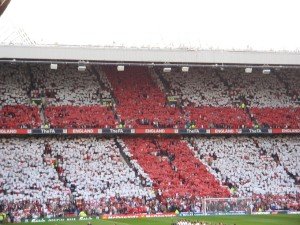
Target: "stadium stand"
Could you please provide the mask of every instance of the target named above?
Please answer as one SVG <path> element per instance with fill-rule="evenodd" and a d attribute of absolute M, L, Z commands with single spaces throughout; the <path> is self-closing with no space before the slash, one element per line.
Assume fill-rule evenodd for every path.
<path fill-rule="evenodd" d="M 185 117 L 189 118 L 190 123 L 195 123 L 197 128 L 251 128 L 254 126 L 249 116 L 245 110 L 239 108 L 229 107 L 188 107 L 184 110 L 187 112 Z"/>
<path fill-rule="evenodd" d="M 0 104 L 1 106 L 6 105 L 28 105 L 29 101 L 27 93 L 29 90 L 30 81 L 27 72 L 26 74 L 26 69 L 24 66 L 20 66 L 8 64 L 0 64 Z"/>
<path fill-rule="evenodd" d="M 278 73 L 278 77 L 284 84 L 287 90 L 287 92 L 291 97 L 294 102 L 299 105 L 300 101 L 300 90 L 299 86 L 300 82 L 299 72 L 297 70 L 293 69 L 289 69 L 282 73 Z"/>
<path fill-rule="evenodd" d="M 1 129 L 22 128 L 36 128 L 41 126 L 41 121 L 39 113 L 39 109 L 37 107 L 33 107 L 22 105 L 16 105 L 14 106 L 8 105 L 4 106 L 0 110 L 0 127 Z"/>
<path fill-rule="evenodd" d="M 100 93 L 101 98 L 104 99 L 108 99 L 113 98 L 113 93 L 112 95 L 113 89 L 110 82 L 109 82 L 107 77 L 106 77 L 104 72 L 103 71 L 100 67 L 92 67 L 92 71 L 96 74 L 98 75 L 101 88 Z"/>
<path fill-rule="evenodd" d="M 221 81 L 217 74 L 217 70 L 205 68 L 199 69 L 192 69 L 187 73 L 181 72 L 163 73 L 159 71 L 161 78 L 166 80 L 169 84 L 168 86 L 170 87 L 169 94 L 172 95 L 180 96 L 183 102 L 183 106 L 187 106 L 192 105 L 196 107 L 205 106 L 221 107 L 225 106 L 226 107 L 233 106 L 233 104 L 227 93 L 228 89 Z"/>
<path fill-rule="evenodd" d="M 194 139 L 190 140 L 195 147 L 177 138 L 126 138 L 122 140 L 87 138 L 55 138 L 1 139 L 1 154 L 5 155 L 1 163 L 1 181 L 0 200 L 2 207 L 11 211 L 15 217 L 16 221 L 30 216 L 39 217 L 43 215 L 47 217 L 61 216 L 85 210 L 91 215 L 134 213 L 151 213 L 173 211 L 177 209 L 185 211 L 201 212 L 203 206 L 202 197 L 229 197 L 229 192 L 227 186 L 231 188 L 231 196 L 237 196 L 242 197 L 249 196 L 253 197 L 253 210 L 282 209 L 286 207 L 293 209 L 299 209 L 299 191 L 294 184 L 298 178 L 298 171 L 293 166 L 293 162 L 289 164 L 287 159 L 296 157 L 299 143 L 299 137 L 269 139 L 265 138 L 232 137 L 226 138 L 222 137 Z M 131 160 L 126 162 L 122 155 L 123 150 Z M 276 151 L 280 143 L 286 147 Z M 281 157 L 280 150 L 284 153 L 285 159 Z M 287 146 L 292 146 L 292 150 L 288 150 Z M 26 175 L 26 183 L 18 184 L 23 182 Z M 216 178 L 223 182 L 222 186 Z M 71 203 L 73 198 L 76 204 Z"/>
<path fill-rule="evenodd" d="M 116 108 L 118 116 L 119 122 L 123 123 L 128 127 L 142 127 L 146 128 L 153 127 L 169 127 L 173 128 L 177 126 L 181 126 L 182 124 L 180 111 L 174 107 L 166 106 L 166 97 L 162 91 L 158 88 L 152 79 L 147 68 L 135 67 L 129 68 L 123 72 L 118 72 L 115 67 L 109 67 L 104 70 L 113 88 L 116 97 L 118 101 L 118 104 Z"/>
<path fill-rule="evenodd" d="M 48 66 L 44 65 L 31 65 L 31 74 L 32 78 L 31 91 L 31 98 L 41 98 L 43 103 L 43 110 L 45 119 L 45 123 L 49 123 L 50 126 L 56 128 L 86 128 L 113 127 L 115 126 L 114 115 L 111 109 L 102 105 L 100 99 L 109 97 L 109 92 L 101 88 L 101 76 L 90 70 L 84 72 L 80 72 L 75 68 L 65 65 L 59 66 L 58 70 L 50 70 Z"/>
<path fill-rule="evenodd" d="M 207 68 L 193 69 L 188 73 L 176 71 L 169 73 L 163 73 L 160 69 L 156 71 L 163 84 L 168 95 L 173 96 L 179 96 L 185 112 L 189 112 L 184 116 L 189 123 L 195 123 L 196 127 L 205 128 L 251 128 L 257 125 L 261 127 L 272 128 L 299 128 L 299 117 L 297 100 L 299 96 L 299 76 L 293 71 L 287 70 L 281 71 L 277 71 L 271 74 L 261 74 L 261 71 L 254 70 L 254 74 L 246 74 L 242 69 L 226 69 L 222 70 Z"/>
<path fill-rule="evenodd" d="M 268 138 L 264 137 L 256 138 L 256 142 L 259 143 L 259 147 L 260 147 L 265 150 L 268 154 L 268 155 L 273 157 L 275 161 L 283 166 L 285 171 L 295 180 L 297 184 L 300 184 L 300 169 L 299 165 L 300 151 L 300 143 L 299 137 L 289 137 L 288 136 L 284 137 Z"/>
<path fill-rule="evenodd" d="M 283 166 L 276 163 L 272 157 L 266 153 L 266 149 L 260 149 L 259 140 L 246 137 L 235 137 L 223 138 L 214 137 L 210 138 L 196 139 L 195 142 L 197 154 L 200 159 L 206 159 L 207 165 L 210 164 L 211 172 L 217 177 L 225 183 L 230 183 L 232 187 L 236 188 L 236 194 L 240 196 L 250 196 L 254 193 L 259 194 L 268 194 L 266 193 L 283 195 L 286 193 L 290 193 L 295 194 L 297 189 L 295 186 L 295 181 L 289 177 L 285 171 Z"/>
<path fill-rule="evenodd" d="M 48 106 L 45 110 L 45 115 L 48 121 L 51 125 L 51 127 L 60 128 L 97 128 L 102 127 L 100 128 L 114 127 L 115 125 L 114 116 L 112 111 L 108 107 L 104 107 L 99 105 L 100 106 Z"/>
<path fill-rule="evenodd" d="M 200 212 L 204 209 L 203 197 L 250 197 L 253 202 L 253 211 L 287 209 L 300 210 L 299 191 L 300 178 L 299 163 L 300 141 L 298 136 L 281 136 L 195 137 L 191 138 L 148 136 L 116 138 L 109 139 L 90 137 L 68 138 L 64 137 L 22 138 L 0 138 L 0 193 L 0 211 L 9 211 L 17 223 L 23 218 L 56 217 L 78 214 L 83 209 L 90 215 L 150 213 L 182 211 Z M 256 70 L 250 75 L 238 69 L 191 69 L 189 73 L 184 73 L 174 70 L 170 73 L 144 67 L 129 67 L 123 72 L 117 71 L 115 67 L 88 67 L 86 72 L 79 72 L 76 67 L 60 64 L 58 70 L 51 70 L 45 65 L 35 65 L 19 66 L 12 64 L 0 64 L 0 129 L 39 128 L 45 123 L 49 123 L 51 128 L 169 128 L 207 129 L 212 128 L 231 129 L 254 128 L 268 128 L 300 129 L 300 113 L 298 104 L 300 81 L 296 72 L 292 70 L 280 70 L 268 75 L 259 74 Z M 169 104 L 169 96 L 177 96 L 176 104 Z M 102 99 L 109 99 L 110 105 L 105 107 L 102 103 Z M 41 104 L 36 105 L 33 99 L 41 99 Z"/>
<path fill-rule="evenodd" d="M 88 68 L 86 72 L 80 72 L 69 66 L 61 65 L 58 70 L 51 70 L 45 65 L 20 66 L 3 64 L 1 72 L 2 82 L 0 88 L 2 106 L 9 105 L 17 105 L 21 107 L 31 104 L 33 99 L 40 99 L 42 106 L 38 105 L 41 124 L 50 123 L 50 127 L 61 128 L 80 128 L 107 127 L 154 128 L 271 128 L 296 129 L 300 127 L 299 116 L 299 108 L 297 104 L 299 80 L 295 72 L 283 71 L 268 75 L 258 74 L 243 74 L 238 70 L 229 69 L 221 71 L 214 69 L 194 69 L 187 73 L 178 72 L 164 73 L 141 67 L 128 68 L 125 72 L 119 72 L 113 67 L 106 67 L 102 69 L 95 67 Z M 168 104 L 168 96 L 179 96 L 176 105 Z M 33 122 L 28 121 L 23 127 L 38 127 L 39 122 L 29 125 Z M 109 102 L 105 107 L 102 103 L 104 99 Z M 82 114 L 85 110 L 91 113 L 87 115 Z M 16 124 L 15 128 L 19 128 L 23 124 Z M 13 128 L 11 125 L 1 126 Z M 9 108 L 14 113 L 13 108 Z"/>
<path fill-rule="evenodd" d="M 238 70 L 232 70 L 226 71 L 221 73 L 222 78 L 225 80 L 231 92 L 236 94 L 239 97 L 244 99 L 249 106 L 254 107 L 258 107 L 262 108 L 267 107 L 284 107 L 295 106 L 290 96 L 287 95 L 287 91 L 283 82 L 279 79 L 277 75 L 273 73 L 269 74 L 262 74 L 261 71 L 255 70 L 250 74 L 245 73 L 242 69 Z"/>
<path fill-rule="evenodd" d="M 63 205 L 69 202 L 71 192 L 59 179 L 58 175 L 54 168 L 43 163 L 44 140 L 40 139 L 30 138 L 25 139 L 11 138 L 9 139 L 1 138 L 0 143 L 1 158 L 0 165 L 0 181 L 1 179 L 0 198 L 1 206 L 12 213 L 16 222 L 20 222 L 20 218 L 35 217 L 40 217 L 43 210 L 46 213 L 53 214 L 58 207 L 54 206 L 59 202 Z"/>
<path fill-rule="evenodd" d="M 296 208 L 300 207 L 298 200 L 299 196 L 299 187 L 296 186 L 297 180 L 295 166 L 291 170 L 293 174 L 292 176 L 287 173 L 288 169 L 285 165 L 284 158 L 281 163 L 279 156 L 279 151 L 285 151 L 285 158 L 297 157 L 299 149 L 299 137 L 285 138 L 264 138 L 238 137 L 212 137 L 210 138 L 192 139 L 192 142 L 195 147 L 195 152 L 198 158 L 202 160 L 209 167 L 209 171 L 225 184 L 231 188 L 231 194 L 236 196 L 245 197 L 256 197 L 260 200 L 264 195 L 269 201 L 269 206 L 271 200 L 282 204 L 278 207 L 285 208 L 284 202 Z M 279 144 L 283 142 L 289 147 L 289 151 L 283 147 L 279 149 L 277 143 Z"/>
<path fill-rule="evenodd" d="M 79 210 L 83 209 L 95 214 L 95 209 L 99 210 L 98 214 L 107 213 L 123 213 L 146 212 L 146 201 L 150 204 L 155 195 L 151 188 L 143 186 L 140 179 L 136 177 L 134 172 L 126 163 L 121 156 L 117 146 L 113 139 L 104 139 L 98 140 L 94 138 L 45 138 L 35 139 L 37 138 L 23 139 L 14 138 L 12 139 L 1 139 L 0 152 L 5 156 L 1 161 L 1 179 L 0 200 L 1 206 L 12 211 L 17 222 L 22 218 L 26 218 L 33 213 L 37 217 L 43 215 L 51 217 L 65 215 L 67 212 L 61 212 L 62 208 L 72 208 Z M 72 206 L 72 199 L 77 203 Z M 59 206 L 52 208 L 58 204 Z"/>
<path fill-rule="evenodd" d="M 155 139 L 147 138 L 139 139 L 136 138 L 132 139 L 125 139 L 124 141 L 128 147 L 132 155 L 132 158 L 136 160 L 142 167 L 146 173 L 148 173 L 153 182 L 153 186 L 163 198 L 166 198 L 174 196 L 185 196 L 187 195 L 201 197 L 224 197 L 229 196 L 229 192 L 225 187 L 221 187 L 218 181 L 210 174 L 209 174 L 204 165 L 200 161 L 195 159 L 186 142 L 178 139 Z"/>
<path fill-rule="evenodd" d="M 100 90 L 98 81 L 96 75 L 88 71 L 86 72 L 82 72 L 78 71 L 76 67 L 65 65 L 59 65 L 59 68 L 56 70 L 50 70 L 49 65 L 31 65 L 31 70 L 33 78 L 32 89 L 39 94 L 47 96 L 47 104 L 53 106 L 70 105 L 74 106 L 89 105 L 95 105 L 100 104 L 100 100 L 99 93 Z"/>
<path fill-rule="evenodd" d="M 41 120 L 39 114 L 39 109 L 36 107 L 30 107 L 28 95 L 30 84 L 30 79 L 28 75 L 27 70 L 25 66 L 19 66 L 11 64 L 0 64 L 0 129 L 23 128 L 35 128 L 41 126 Z"/>
<path fill-rule="evenodd" d="M 272 128 L 300 128 L 300 107 L 296 107 L 298 108 L 251 108 L 251 112 L 253 115 L 257 120 L 261 127 Z"/>
<path fill-rule="evenodd" d="M 151 197 L 151 194 L 146 189 L 141 186 L 141 181 L 136 178 L 134 173 L 123 160 L 117 147 L 113 139 L 103 140 L 98 140 L 94 138 L 81 138 L 77 139 L 71 139 L 51 140 L 49 143 L 51 147 L 53 156 L 61 156 L 60 160 L 62 165 L 62 174 L 67 181 L 69 187 L 73 185 L 75 188 L 73 195 L 77 198 L 81 198 L 86 201 L 94 201 L 94 199 L 100 199 L 110 197 L 116 197 L 116 195 L 123 197 L 144 197 L 142 196 Z"/>

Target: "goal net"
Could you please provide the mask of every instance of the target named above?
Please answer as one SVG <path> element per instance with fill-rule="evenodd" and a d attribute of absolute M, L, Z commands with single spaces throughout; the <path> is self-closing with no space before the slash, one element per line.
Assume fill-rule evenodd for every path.
<path fill-rule="evenodd" d="M 203 202 L 203 213 L 207 215 L 236 215 L 251 214 L 252 212 L 252 202 L 251 198 L 205 198 Z"/>

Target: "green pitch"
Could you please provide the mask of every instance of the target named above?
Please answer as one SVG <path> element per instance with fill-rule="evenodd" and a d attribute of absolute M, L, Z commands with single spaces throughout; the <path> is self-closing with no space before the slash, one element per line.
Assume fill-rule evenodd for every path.
<path fill-rule="evenodd" d="M 260 215 L 238 216 L 212 216 L 190 217 L 156 218 L 127 219 L 102 220 L 91 220 L 92 225 L 153 225 L 171 225 L 171 223 L 175 222 L 180 219 L 187 219 L 191 221 L 197 221 L 195 220 L 210 222 L 214 224 L 222 222 L 228 225 L 234 225 L 232 224 L 241 225 L 300 225 L 300 215 L 279 215 Z M 87 225 L 88 221 L 69 221 L 67 222 L 54 222 L 38 223 L 34 223 L 37 225 Z M 24 223 L 21 225 L 29 225 L 29 223 Z"/>

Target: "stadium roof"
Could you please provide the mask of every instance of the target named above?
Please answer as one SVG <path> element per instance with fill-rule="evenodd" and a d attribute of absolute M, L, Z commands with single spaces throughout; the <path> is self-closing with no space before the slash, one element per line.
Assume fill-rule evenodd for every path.
<path fill-rule="evenodd" d="M 299 67 L 300 63 L 300 53 L 282 52 L 235 51 L 205 50 L 173 49 L 124 48 L 110 47 L 104 48 L 84 46 L 19 46 L 11 45 L 9 46 L 0 46 L 0 61 L 5 61 L 12 62 L 16 60 L 22 61 L 41 61 L 39 62 L 49 61 L 53 62 L 58 61 L 65 61 L 77 63 L 84 60 L 86 63 L 98 61 L 104 63 L 112 62 L 113 63 L 132 63 L 142 63 L 167 65 L 168 64 L 219 64 L 220 66 L 228 64 L 242 65 L 245 64 L 265 66 L 270 65 L 295 65 Z"/>

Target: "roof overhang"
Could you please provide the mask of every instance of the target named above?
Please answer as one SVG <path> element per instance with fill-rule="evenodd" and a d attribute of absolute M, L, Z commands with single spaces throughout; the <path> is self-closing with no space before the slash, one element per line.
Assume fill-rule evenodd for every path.
<path fill-rule="evenodd" d="M 0 61 L 5 61 L 14 60 L 18 61 L 22 60 L 27 61 L 71 61 L 76 62 L 80 61 L 91 62 L 123 62 L 124 64 L 138 62 L 148 64 L 154 63 L 163 64 L 217 64 L 224 65 L 229 64 L 238 65 L 279 66 L 291 66 L 300 67 L 300 53 L 296 52 L 270 52 L 248 51 L 211 50 L 172 49 L 153 49 L 110 47 L 74 46 L 26 46 L 6 45 L 4 46 L 0 46 Z"/>

